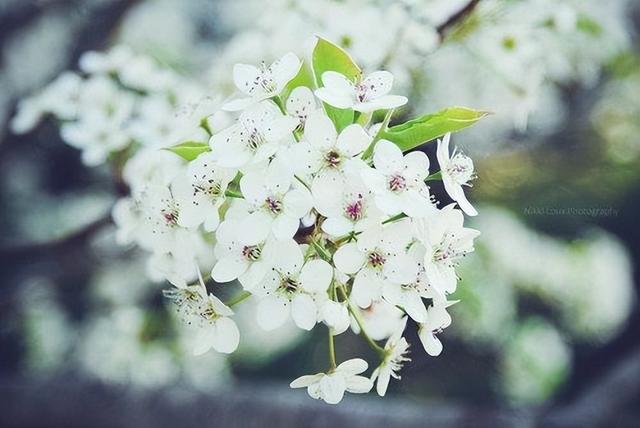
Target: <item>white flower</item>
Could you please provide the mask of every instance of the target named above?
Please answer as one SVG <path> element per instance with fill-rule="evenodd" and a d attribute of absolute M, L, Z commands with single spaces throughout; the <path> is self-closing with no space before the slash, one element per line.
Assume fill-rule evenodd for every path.
<path fill-rule="evenodd" d="M 230 317 L 234 312 L 221 301 L 211 294 L 207 295 L 202 285 L 173 289 L 165 292 L 165 296 L 173 300 L 185 321 L 197 329 L 193 351 L 195 355 L 201 355 L 207 352 L 212 348 L 218 352 L 225 353 L 231 353 L 236 350 L 239 343 L 239 332 L 235 323 Z"/>
<path fill-rule="evenodd" d="M 377 379 L 376 390 L 379 396 L 384 396 L 387 390 L 390 378 L 400 379 L 399 372 L 405 362 L 411 360 L 406 356 L 410 345 L 402 335 L 406 325 L 406 316 L 399 327 L 387 341 L 384 348 L 385 356 L 380 366 L 376 368 L 372 375 L 372 382 Z"/>
<path fill-rule="evenodd" d="M 317 108 L 316 101 L 312 90 L 305 86 L 299 86 L 294 89 L 291 92 L 286 102 L 286 108 L 287 114 L 297 119 L 298 123 L 297 129 L 300 130 L 304 129 L 308 118 Z"/>
<path fill-rule="evenodd" d="M 287 83 L 297 75 L 301 65 L 299 58 L 294 53 L 288 53 L 281 58 L 273 63 L 269 67 L 264 62 L 258 67 L 246 64 L 235 64 L 233 71 L 233 79 L 236 86 L 242 93 L 249 97 L 234 100 L 226 104 L 223 109 L 230 111 L 234 111 L 243 109 L 256 102 L 279 95 L 283 90 Z"/>
<path fill-rule="evenodd" d="M 364 323 L 364 327 L 368 335 L 374 340 L 381 340 L 389 338 L 396 330 L 398 325 L 403 322 L 404 312 L 394 305 L 387 302 L 386 300 L 381 299 L 372 301 L 371 305 L 366 308 L 360 310 L 360 314 Z M 360 334 L 360 328 L 356 320 L 352 316 L 351 323 L 351 329 L 356 334 Z"/>
<path fill-rule="evenodd" d="M 389 282 L 385 283 L 383 288 L 382 295 L 385 300 L 392 304 L 402 308 L 415 322 L 425 322 L 427 315 L 427 310 L 421 298 L 431 298 L 433 295 L 428 283 L 428 279 L 424 268 L 422 259 L 423 253 L 416 248 L 416 246 L 412 246 L 409 253 L 415 264 L 410 270 L 416 274 L 410 282 L 406 282 L 401 284 Z"/>
<path fill-rule="evenodd" d="M 229 282 L 238 279 L 245 289 L 251 291 L 263 280 L 266 274 L 271 267 L 270 261 L 276 254 L 271 250 L 273 239 L 247 242 L 242 240 L 242 234 L 238 233 L 241 229 L 241 222 L 236 219 L 228 219 L 221 223 L 216 232 L 216 242 L 214 250 L 217 261 L 211 273 L 212 278 L 219 283 Z"/>
<path fill-rule="evenodd" d="M 318 98 L 334 107 L 344 109 L 351 108 L 357 111 L 364 113 L 382 109 L 392 109 L 406 104 L 408 100 L 405 96 L 388 95 L 392 88 L 393 82 L 393 75 L 387 71 L 377 71 L 370 74 L 365 78 L 354 83 L 345 76 L 339 73 L 332 71 L 328 71 L 322 74 L 322 82 L 325 87 L 317 89 L 315 93 Z"/>
<path fill-rule="evenodd" d="M 437 356 L 442 352 L 443 347 L 441 342 L 437 337 L 438 333 L 451 324 L 451 317 L 448 313 L 446 308 L 457 302 L 455 301 L 448 302 L 444 301 L 434 300 L 433 304 L 427 310 L 426 321 L 418 326 L 418 334 L 421 342 L 428 355 Z"/>
<path fill-rule="evenodd" d="M 344 362 L 328 373 L 318 373 L 314 375 L 304 375 L 294 380 L 290 385 L 291 388 L 301 388 L 306 387 L 310 396 L 315 399 L 320 399 L 329 404 L 338 404 L 342 399 L 345 392 L 356 393 L 366 393 L 370 391 L 372 387 L 372 383 L 368 378 L 358 375 L 367 370 L 368 364 L 363 359 L 355 358 Z"/>
<path fill-rule="evenodd" d="M 326 299 L 320 306 L 320 317 L 323 322 L 332 329 L 332 333 L 335 335 L 341 334 L 349 328 L 350 324 L 350 317 L 347 306 L 345 302 L 338 302 L 328 299 Z"/>
<path fill-rule="evenodd" d="M 422 217 L 428 214 L 434 207 L 430 199 L 428 188 L 424 181 L 429 174 L 429 158 L 423 153 L 418 151 L 409 153 L 403 157 L 402 152 L 398 146 L 388 140 L 379 140 L 375 147 L 373 161 L 375 168 L 366 168 L 361 171 L 362 178 L 365 183 L 375 194 L 375 200 L 378 207 L 386 214 L 392 216 L 403 212 L 411 217 Z"/>
<path fill-rule="evenodd" d="M 293 139 L 292 131 L 297 127 L 298 123 L 297 119 L 283 115 L 271 101 L 263 101 L 242 112 L 237 123 L 213 135 L 210 140 L 210 144 L 219 164 L 224 167 L 237 168 L 265 161 L 276 153 L 280 146 L 290 143 Z"/>
<path fill-rule="evenodd" d="M 321 109 L 310 114 L 306 122 L 303 141 L 292 145 L 288 150 L 294 170 L 299 175 L 316 177 L 316 181 L 322 177 L 324 185 L 329 185 L 325 181 L 337 181 L 341 179 L 341 175 L 352 159 L 364 151 L 373 139 L 359 124 L 348 125 L 339 135 L 333 123 Z"/>
<path fill-rule="evenodd" d="M 463 227 L 464 217 L 461 211 L 454 208 L 454 204 L 451 204 L 425 219 L 414 219 L 413 221 L 416 237 L 424 248 L 424 267 L 431 286 L 442 296 L 455 291 L 457 282 L 455 269 L 460 259 L 473 250 L 473 240 L 481 233 L 476 230 Z"/>
<path fill-rule="evenodd" d="M 437 158 L 440 166 L 442 178 L 445 189 L 451 198 L 458 203 L 461 209 L 468 215 L 473 216 L 477 215 L 477 212 L 469 202 L 466 197 L 462 186 L 470 186 L 469 182 L 475 178 L 473 160 L 455 149 L 451 157 L 449 151 L 450 133 L 447 133 L 442 140 L 438 140 L 437 153 Z"/>
<path fill-rule="evenodd" d="M 357 242 L 347 243 L 338 248 L 333 257 L 336 268 L 340 271 L 347 274 L 355 274 L 351 297 L 354 303 L 363 308 L 368 307 L 372 301 L 379 299 L 386 282 L 403 283 L 408 282 L 415 277 L 417 268 L 410 256 L 406 254 L 406 248 L 413 238 L 411 226 L 408 221 L 401 221 L 384 226 L 374 227 L 366 230 L 357 238 Z"/>
<path fill-rule="evenodd" d="M 312 187 L 314 206 L 318 212 L 326 218 L 323 222 L 321 227 L 324 232 L 332 236 L 337 237 L 353 232 L 360 232 L 381 222 L 382 218 L 382 213 L 376 206 L 371 193 L 363 183 L 357 171 L 345 174 L 344 179 L 335 181 L 329 175 L 315 180 Z"/>
<path fill-rule="evenodd" d="M 217 166 L 212 153 L 204 153 L 188 164 L 188 172 L 178 177 L 173 183 L 172 190 L 182 209 L 178 221 L 179 225 L 189 228 L 196 227 L 204 223 L 205 230 L 214 231 L 220 222 L 219 209 L 225 200 L 225 192 L 228 185 L 235 176 L 238 171 Z"/>
<path fill-rule="evenodd" d="M 293 179 L 293 175 L 281 162 L 274 160 L 266 169 L 247 172 L 240 181 L 240 188 L 246 203 L 246 209 L 249 214 L 242 219 L 239 232 L 242 240 L 248 243 L 263 241 L 272 232 L 277 239 L 283 240 L 292 238 L 300 226 L 300 219 L 306 215 L 312 207 L 313 201 L 308 190 Z"/>
<path fill-rule="evenodd" d="M 258 304 L 257 313 L 258 324 L 265 330 L 272 330 L 280 326 L 291 316 L 298 327 L 307 330 L 311 330 L 318 320 L 318 310 L 314 295 L 325 296 L 333 276 L 333 269 L 326 261 L 314 259 L 304 262 L 302 251 L 296 243 L 291 241 L 278 241 L 274 250 L 278 257 L 273 260 L 273 267 L 267 274 L 262 282 L 261 289 L 256 288 L 256 294 L 264 296 Z"/>

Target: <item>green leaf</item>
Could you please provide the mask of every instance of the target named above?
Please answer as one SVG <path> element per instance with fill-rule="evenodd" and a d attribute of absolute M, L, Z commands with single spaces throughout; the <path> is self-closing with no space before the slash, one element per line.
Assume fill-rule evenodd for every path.
<path fill-rule="evenodd" d="M 579 14 L 577 21 L 576 26 L 578 30 L 583 32 L 592 36 L 600 36 L 604 30 L 599 23 L 588 16 L 583 14 Z"/>
<path fill-rule="evenodd" d="M 285 87 L 281 95 L 284 102 L 286 101 L 293 90 L 298 87 L 303 86 L 310 88 L 312 91 L 315 87 L 315 84 L 312 70 L 308 67 L 306 63 L 303 63 L 298 73 Z"/>
<path fill-rule="evenodd" d="M 319 37 L 312 54 L 312 67 L 317 87 L 322 87 L 322 75 L 327 71 L 334 71 L 342 74 L 352 81 L 356 81 L 360 79 L 362 75 L 362 71 L 353 60 L 348 53 L 338 46 Z M 339 109 L 323 103 L 325 111 L 336 127 L 339 132 L 354 121 L 354 111 L 351 109 Z"/>
<path fill-rule="evenodd" d="M 475 110 L 463 107 L 453 107 L 445 109 L 433 114 L 428 114 L 409 121 L 402 124 L 391 127 L 381 133 L 381 138 L 386 139 L 393 142 L 400 147 L 403 151 L 407 151 L 419 146 L 424 143 L 435 139 L 441 137 L 447 133 L 459 131 L 472 125 L 482 118 L 488 115 L 488 112 Z"/>
<path fill-rule="evenodd" d="M 178 155 L 187 161 L 191 161 L 197 158 L 201 154 L 210 150 L 209 144 L 200 142 L 188 141 L 166 149 Z"/>

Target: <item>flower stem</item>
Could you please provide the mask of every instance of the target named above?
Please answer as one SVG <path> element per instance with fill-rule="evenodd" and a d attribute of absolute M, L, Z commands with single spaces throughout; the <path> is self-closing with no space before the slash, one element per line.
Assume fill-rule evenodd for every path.
<path fill-rule="evenodd" d="M 231 307 L 237 304 L 238 304 L 248 298 L 252 295 L 249 291 L 243 291 L 228 299 L 225 303 L 226 306 Z"/>
<path fill-rule="evenodd" d="M 312 246 L 320 258 L 328 262 L 331 262 L 332 258 L 331 254 L 317 241 L 313 238 L 310 242 Z"/>
<path fill-rule="evenodd" d="M 441 180 L 442 178 L 442 172 L 440 171 L 438 171 L 428 176 L 424 181 L 426 182 L 430 181 Z"/>
<path fill-rule="evenodd" d="M 348 297 L 343 284 L 338 285 L 338 290 L 340 291 L 343 298 L 347 303 L 347 307 L 349 311 L 354 318 L 360 329 L 360 334 L 365 340 L 369 346 L 381 356 L 385 354 L 385 350 L 376 343 L 366 332 L 364 324 L 364 321 L 361 316 L 359 309 L 353 306 Z"/>
<path fill-rule="evenodd" d="M 330 365 L 332 370 L 336 368 L 336 364 L 335 347 L 334 342 L 333 329 L 332 328 L 328 328 L 328 336 L 329 350 L 328 348 L 329 354 L 329 359 Z"/>
<path fill-rule="evenodd" d="M 236 191 L 232 190 L 227 190 L 226 189 L 225 194 L 226 197 L 243 199 L 244 198 L 241 192 Z"/>
<path fill-rule="evenodd" d="M 377 142 L 382 138 L 385 131 L 387 131 L 390 120 L 394 112 L 394 108 L 387 111 L 387 112 L 380 128 L 370 144 L 364 152 L 362 156 L 362 160 L 368 160 L 373 154 L 374 149 Z"/>

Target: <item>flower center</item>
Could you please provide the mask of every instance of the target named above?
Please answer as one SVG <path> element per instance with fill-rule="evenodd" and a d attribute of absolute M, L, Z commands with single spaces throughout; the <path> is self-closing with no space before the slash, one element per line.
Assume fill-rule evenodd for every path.
<path fill-rule="evenodd" d="M 279 290 L 284 292 L 287 294 L 293 294 L 299 289 L 300 285 L 296 280 L 290 277 L 283 277 L 280 284 L 279 289 Z"/>
<path fill-rule="evenodd" d="M 450 175 L 455 182 L 461 185 L 467 183 L 475 178 L 474 173 L 473 161 L 470 158 L 463 154 L 458 152 L 451 159 L 451 161 L 447 169 L 448 174 Z"/>
<path fill-rule="evenodd" d="M 355 88 L 356 96 L 358 102 L 364 102 L 368 100 L 369 96 L 369 91 L 374 89 L 375 85 L 372 84 L 368 86 L 363 82 L 359 82 L 361 83 L 356 84 Z"/>
<path fill-rule="evenodd" d="M 262 145 L 266 143 L 266 139 L 258 129 L 254 128 L 250 133 L 248 139 L 248 146 L 250 150 L 255 151 Z"/>
<path fill-rule="evenodd" d="M 256 261 L 260 259 L 261 255 L 261 248 L 258 246 L 253 245 L 255 246 L 244 246 L 242 253 L 245 258 L 251 261 Z"/>
<path fill-rule="evenodd" d="M 340 154 L 336 151 L 332 150 L 325 154 L 324 160 L 328 167 L 332 168 L 336 168 L 337 167 L 341 164 L 342 160 Z"/>
<path fill-rule="evenodd" d="M 220 316 L 215 310 L 212 304 L 208 303 L 203 309 L 200 313 L 199 315 L 205 320 L 212 321 L 220 317 Z"/>
<path fill-rule="evenodd" d="M 353 202 L 346 205 L 345 208 L 345 216 L 354 222 L 359 220 L 363 217 L 364 211 L 363 202 L 361 198 Z"/>
<path fill-rule="evenodd" d="M 166 224 L 170 226 L 175 226 L 177 225 L 178 217 L 178 212 L 173 210 L 171 210 L 161 209 L 161 214 Z"/>
<path fill-rule="evenodd" d="M 405 178 L 401 175 L 397 174 L 398 175 L 393 175 L 389 180 L 388 185 L 390 190 L 395 192 L 403 190 L 407 187 Z"/>
<path fill-rule="evenodd" d="M 440 263 L 452 268 L 456 266 L 459 259 L 466 255 L 466 251 L 461 250 L 456 247 L 455 235 L 448 233 L 445 234 L 441 243 L 438 248 L 434 251 L 433 258 L 433 262 Z"/>
<path fill-rule="evenodd" d="M 268 211 L 275 215 L 280 214 L 282 211 L 283 207 L 283 203 L 279 200 L 274 197 L 269 196 L 265 200 L 265 205 Z"/>
<path fill-rule="evenodd" d="M 383 254 L 382 254 L 378 251 L 373 251 L 368 254 L 368 264 L 375 268 L 379 268 L 383 266 L 386 261 L 386 259 Z"/>

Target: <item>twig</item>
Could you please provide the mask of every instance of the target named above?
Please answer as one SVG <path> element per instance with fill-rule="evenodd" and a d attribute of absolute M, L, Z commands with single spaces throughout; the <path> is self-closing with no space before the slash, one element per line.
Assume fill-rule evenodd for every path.
<path fill-rule="evenodd" d="M 449 29 L 463 22 L 473 11 L 478 4 L 479 4 L 480 0 L 470 0 L 466 5 L 457 12 L 451 16 L 444 22 L 437 26 L 436 29 L 439 35 L 442 41 Z"/>
<path fill-rule="evenodd" d="M 7 260 L 19 260 L 30 259 L 46 255 L 50 255 L 60 251 L 73 247 L 86 241 L 112 222 L 110 212 L 83 227 L 65 236 L 47 241 L 36 242 L 0 248 L 0 259 Z"/>

